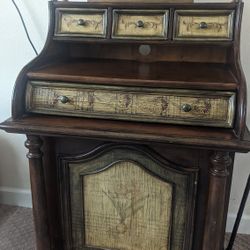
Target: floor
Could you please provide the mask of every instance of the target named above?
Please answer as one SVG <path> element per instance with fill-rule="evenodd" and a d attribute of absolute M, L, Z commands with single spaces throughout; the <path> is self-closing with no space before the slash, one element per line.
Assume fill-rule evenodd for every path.
<path fill-rule="evenodd" d="M 35 250 L 35 238 L 33 225 L 32 214 L 32 210 L 28 208 L 15 207 L 13 206 L 0 205 L 0 250 Z M 234 250 L 250 250 L 250 235 L 238 235 L 234 248 Z M 226 236 L 226 242 L 229 238 L 229 235 Z"/>

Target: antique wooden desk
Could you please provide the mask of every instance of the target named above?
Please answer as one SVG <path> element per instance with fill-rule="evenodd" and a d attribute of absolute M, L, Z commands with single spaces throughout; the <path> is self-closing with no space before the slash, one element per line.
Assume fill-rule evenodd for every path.
<path fill-rule="evenodd" d="M 50 13 L 50 26 L 47 42 L 41 54 L 24 68 L 17 79 L 13 99 L 12 117 L 0 125 L 6 132 L 26 134 L 33 200 L 33 206 L 38 250 L 100 249 L 145 250 L 222 250 L 235 152 L 248 152 L 250 148 L 249 132 L 246 127 L 246 82 L 241 68 L 239 51 L 241 18 L 243 6 L 242 2 L 222 4 L 162 3 L 78 3 L 53 1 L 49 3 Z"/>

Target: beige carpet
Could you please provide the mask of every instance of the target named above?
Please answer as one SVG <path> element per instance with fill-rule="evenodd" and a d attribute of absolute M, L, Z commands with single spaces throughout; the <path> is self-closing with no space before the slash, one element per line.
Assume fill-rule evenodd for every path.
<path fill-rule="evenodd" d="M 32 213 L 31 209 L 11 206 L 0 205 L 0 250 L 34 250 L 35 248 L 34 234 L 33 223 Z"/>
<path fill-rule="evenodd" d="M 35 250 L 34 230 L 33 227 L 32 213 L 31 209 L 25 208 L 16 207 L 12 206 L 0 205 L 0 250 Z M 250 235 L 238 235 L 234 248 L 234 250 L 250 250 Z M 230 239 L 228 234 L 226 237 L 226 242 Z"/>

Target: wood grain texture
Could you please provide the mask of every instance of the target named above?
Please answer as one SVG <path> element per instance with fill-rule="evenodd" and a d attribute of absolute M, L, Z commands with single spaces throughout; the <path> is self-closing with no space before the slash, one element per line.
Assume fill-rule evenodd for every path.
<path fill-rule="evenodd" d="M 139 50 L 141 44 L 131 44 L 127 43 L 119 44 L 98 44 L 90 44 L 80 45 L 78 44 L 70 45 L 70 51 L 71 57 L 76 60 L 93 59 L 111 59 L 122 62 L 122 60 L 131 61 L 136 58 L 137 61 L 142 63 L 169 62 L 169 64 L 166 68 L 171 67 L 170 62 L 175 64 L 176 62 L 205 63 L 213 63 L 218 65 L 220 64 L 222 65 L 227 63 L 228 57 L 228 51 L 231 50 L 229 46 L 222 47 L 213 46 L 209 47 L 189 45 L 184 46 L 171 44 L 172 45 L 162 45 L 159 52 L 157 45 L 150 45 L 151 51 L 148 56 L 142 55 Z M 214 85 L 210 87 L 216 88 Z M 116 40 L 121 42 L 123 40 Z M 228 70 L 230 71 L 230 67 Z"/>
<path fill-rule="evenodd" d="M 33 80 L 44 80 L 85 83 L 113 85 L 118 86 L 127 86 L 158 87 L 192 89 L 208 89 L 212 90 L 216 89 L 225 90 L 232 89 L 236 90 L 238 82 L 231 70 L 230 65 L 217 63 L 200 63 L 170 62 L 158 62 L 146 63 L 129 60 L 111 60 L 97 59 L 89 59 L 73 60 L 69 62 L 63 62 L 45 66 L 41 68 L 32 70 L 28 73 L 28 77 Z M 186 48 L 180 48 L 183 50 Z"/>
<path fill-rule="evenodd" d="M 175 27 L 175 39 L 213 39 L 211 40 L 222 39 L 228 40 L 232 39 L 233 33 L 233 24 L 234 12 L 230 11 L 206 11 L 198 10 L 200 11 L 184 10 L 178 10 L 175 14 L 175 25 L 178 27 Z"/>
<path fill-rule="evenodd" d="M 224 127 L 231 127 L 233 124 L 235 105 L 235 94 L 231 92 L 213 92 L 180 90 L 157 89 L 143 88 L 127 88 L 106 86 L 84 85 L 75 85 L 71 83 L 63 83 L 37 82 L 33 81 L 28 84 L 26 98 L 26 108 L 28 112 L 85 117 L 89 117 L 131 120 L 168 123 Z M 60 101 L 61 98 L 67 98 L 66 104 Z M 189 111 L 184 110 L 185 106 L 191 107 Z"/>
<path fill-rule="evenodd" d="M 182 145 L 187 147 L 209 149 L 222 149 L 235 152 L 250 152 L 250 136 L 247 130 L 243 140 L 239 140 L 232 129 L 210 128 L 203 127 L 181 126 L 163 124 L 145 123 L 122 121 L 102 120 L 102 122 L 98 119 L 63 117 L 46 115 L 40 116 L 31 115 L 18 120 L 9 119 L 0 124 L 0 128 L 10 133 L 14 133 L 27 134 L 25 133 L 36 134 L 38 133 L 43 135 L 72 137 L 85 138 L 90 138 L 94 139 L 99 138 L 106 140 L 115 141 L 138 142 L 142 143 L 147 142 L 163 143 L 175 145 Z"/>

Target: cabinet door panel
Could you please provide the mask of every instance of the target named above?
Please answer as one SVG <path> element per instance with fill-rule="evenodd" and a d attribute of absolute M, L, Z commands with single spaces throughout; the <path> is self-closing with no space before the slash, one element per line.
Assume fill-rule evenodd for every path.
<path fill-rule="evenodd" d="M 61 158 L 61 194 L 63 214 L 63 225 L 67 242 L 67 249 L 112 249 L 135 250 L 182 250 L 190 249 L 191 244 L 196 182 L 197 175 L 196 170 L 188 170 L 168 162 L 152 152 L 128 146 L 104 146 L 87 155 L 72 157 Z"/>

